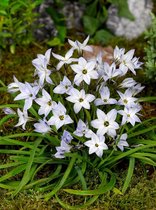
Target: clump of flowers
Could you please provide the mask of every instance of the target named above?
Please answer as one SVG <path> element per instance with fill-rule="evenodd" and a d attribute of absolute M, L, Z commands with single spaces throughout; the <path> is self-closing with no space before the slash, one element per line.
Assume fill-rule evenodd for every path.
<path fill-rule="evenodd" d="M 55 158 L 65 158 L 67 153 L 71 153 L 74 151 L 84 150 L 90 154 L 94 153 L 101 158 L 106 150 L 112 149 L 124 151 L 125 147 L 130 148 L 127 139 L 127 135 L 126 131 L 129 126 L 134 126 L 136 122 L 140 122 L 139 113 L 141 107 L 136 96 L 143 88 L 140 83 L 137 83 L 133 78 L 129 76 L 131 74 L 136 75 L 136 70 L 139 69 L 142 63 L 134 55 L 134 49 L 127 52 L 122 48 L 115 47 L 112 59 L 110 63 L 104 62 L 100 54 L 95 58 L 87 60 L 83 55 L 83 51 L 92 51 L 91 47 L 87 45 L 89 37 L 83 42 L 68 40 L 71 47 L 67 53 L 63 56 L 52 52 L 52 49 L 48 49 L 44 55 L 40 54 L 31 62 L 35 68 L 34 79 L 34 83 L 21 83 L 14 75 L 14 82 L 8 85 L 8 92 L 15 94 L 14 101 L 20 101 L 23 107 L 17 109 L 17 114 L 19 118 L 18 122 L 15 126 L 21 126 L 25 130 L 30 124 L 34 131 L 45 135 L 48 133 L 52 136 L 56 136 L 59 140 L 56 147 L 52 148 L 52 156 Z M 56 61 L 56 68 L 51 61 L 51 55 Z"/>

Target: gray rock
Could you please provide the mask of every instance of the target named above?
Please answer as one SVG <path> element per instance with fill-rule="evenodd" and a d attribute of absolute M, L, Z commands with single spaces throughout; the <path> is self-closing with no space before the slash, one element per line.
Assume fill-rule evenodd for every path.
<path fill-rule="evenodd" d="M 83 15 L 85 8 L 85 6 L 81 4 L 77 3 L 79 2 L 73 2 L 75 1 L 71 2 L 67 1 L 62 11 L 62 12 L 64 15 L 66 19 L 66 22 L 67 28 L 71 29 L 75 28 L 73 29 L 78 29 L 82 28 L 81 19 Z"/>
<path fill-rule="evenodd" d="M 54 7 L 54 3 L 53 0 L 46 0 L 38 7 L 37 12 L 39 13 L 39 17 L 36 23 L 34 23 L 40 26 L 35 32 L 35 35 L 37 39 L 41 41 L 47 39 L 57 36 L 57 31 L 55 27 L 54 23 L 50 16 L 46 11 L 47 8 L 50 7 Z M 74 2 L 68 1 L 64 1 L 64 5 L 63 8 L 60 8 L 59 12 L 63 14 L 65 16 L 66 24 L 67 28 L 72 29 L 72 28 L 76 29 L 80 29 L 82 27 L 81 25 L 81 21 L 80 21 L 83 14 L 84 9 L 85 9 L 83 5 L 82 5 L 77 2 L 73 1 Z"/>
<path fill-rule="evenodd" d="M 136 38 L 144 32 L 151 24 L 151 17 L 150 13 L 151 13 L 153 7 L 153 3 L 152 0 L 128 0 L 129 9 L 135 18 L 135 20 L 133 21 L 123 17 L 119 17 L 118 14 L 118 10 L 116 6 L 112 5 L 110 7 L 108 11 L 108 19 L 106 24 L 109 29 L 117 36 L 122 36 L 128 39 L 131 39 Z"/>

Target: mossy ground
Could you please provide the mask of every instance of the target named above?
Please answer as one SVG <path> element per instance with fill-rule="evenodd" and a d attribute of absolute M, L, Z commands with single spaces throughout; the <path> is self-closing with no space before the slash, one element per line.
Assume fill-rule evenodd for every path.
<path fill-rule="evenodd" d="M 125 195 L 118 194 L 114 191 L 109 192 L 99 197 L 99 198 L 92 206 L 87 208 L 89 210 L 156 210 L 156 171 L 154 171 L 154 168 L 137 164 L 132 180 L 131 184 Z M 40 48 L 36 46 L 30 46 L 26 48 L 16 48 L 16 54 L 12 54 L 7 52 L 3 53 L 0 64 L 1 66 L 0 77 L 6 85 L 13 81 L 12 78 L 14 74 L 22 82 L 26 81 L 33 82 L 33 76 L 34 68 L 31 63 L 32 59 L 34 59 L 38 53 L 43 53 L 49 48 L 46 46 Z M 47 202 L 40 199 L 40 193 L 33 190 L 25 191 L 20 193 L 17 197 L 13 198 L 7 194 L 6 190 L 0 190 L 0 210 L 60 210 L 62 209 L 57 202 L 55 198 L 53 198 Z M 143 37 L 139 37 L 140 41 L 136 40 L 129 42 L 124 41 L 124 43 L 122 39 L 117 39 L 110 43 L 114 48 L 115 44 L 128 49 L 135 48 L 136 50 L 137 56 L 140 56 L 142 61 L 143 55 L 144 57 L 143 50 L 144 45 L 142 43 Z M 82 197 L 77 197 L 64 193 L 66 192 L 61 191 L 59 195 L 62 200 L 69 203 L 71 205 L 78 204 L 82 202 Z M 118 181 L 117 187 L 120 191 L 121 189 L 126 175 L 127 169 L 125 166 L 125 169 L 116 169 L 116 174 Z M 1 91 L 1 104 L 8 102 L 10 98 L 8 94 L 3 94 Z M 146 80 L 143 73 L 141 73 L 142 77 L 138 77 L 138 81 L 142 81 L 149 84 L 149 81 Z M 87 178 L 90 184 L 92 183 L 89 172 Z M 152 86 L 150 95 L 154 94 Z M 150 107 L 146 108 L 150 110 Z"/>
<path fill-rule="evenodd" d="M 146 166 L 137 165 L 135 169 L 135 173 L 134 173 L 130 187 L 124 195 L 117 194 L 115 190 L 107 193 L 99 197 L 97 201 L 89 207 L 84 210 L 156 210 L 156 172 L 153 168 Z M 51 199 L 47 202 L 39 198 L 41 194 L 32 190 L 21 192 L 16 198 L 12 198 L 8 195 L 6 195 L 4 189 L 0 193 L 0 209 L 3 210 L 62 210 L 62 209 L 55 199 L 55 197 Z M 73 196 L 61 191 L 58 195 L 62 200 L 70 205 L 77 205 L 81 203 L 84 199 L 78 196 Z M 125 175 L 126 169 L 116 173 L 118 180 L 118 184 L 117 188 L 120 190 L 121 186 L 122 186 Z M 90 179 L 90 176 L 87 177 Z M 92 182 L 92 180 L 89 181 Z"/>

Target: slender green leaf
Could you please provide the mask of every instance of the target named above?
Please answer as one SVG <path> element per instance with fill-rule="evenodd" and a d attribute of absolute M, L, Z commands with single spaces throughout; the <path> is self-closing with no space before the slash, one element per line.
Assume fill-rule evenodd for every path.
<path fill-rule="evenodd" d="M 99 196 L 94 196 L 91 198 L 86 202 L 84 202 L 86 203 L 82 205 L 72 206 L 69 205 L 60 200 L 57 195 L 55 195 L 56 199 L 61 206 L 66 209 L 72 210 L 76 210 L 77 208 L 77 210 L 85 208 L 89 206 L 97 200 Z"/>
<path fill-rule="evenodd" d="M 28 183 L 31 178 L 30 174 L 31 174 L 30 172 L 32 169 L 33 164 L 36 150 L 37 150 L 37 148 L 41 142 L 43 140 L 39 139 L 41 140 L 36 140 L 35 144 L 34 142 L 34 147 L 31 152 L 30 155 L 28 162 L 26 166 L 26 170 L 25 171 L 22 179 L 19 185 L 16 189 L 14 193 L 13 194 L 15 195 Z"/>
<path fill-rule="evenodd" d="M 45 195 L 45 200 L 49 200 L 54 194 L 56 194 L 57 191 L 63 186 L 71 171 L 76 160 L 77 156 L 75 155 L 74 154 L 70 161 L 68 166 L 64 174 L 64 175 L 59 183 L 55 188 L 56 189 L 54 189 L 49 193 Z"/>
<path fill-rule="evenodd" d="M 85 196 L 88 195 L 97 195 L 104 194 L 106 192 L 111 190 L 114 186 L 116 182 L 116 180 L 114 174 L 112 174 L 110 179 L 110 183 L 109 181 L 106 185 L 105 182 L 101 184 L 101 185 L 98 189 L 92 190 L 78 190 L 68 189 L 64 189 L 64 191 L 69 193 L 72 194 Z"/>
<path fill-rule="evenodd" d="M 127 157 L 136 152 L 140 150 L 141 150 L 152 147 L 156 146 L 156 142 L 153 141 L 153 144 L 140 146 L 136 148 L 130 150 L 126 152 L 123 152 L 115 157 L 110 158 L 112 157 L 109 158 L 111 159 L 107 159 L 109 160 L 102 165 L 100 165 L 100 167 L 104 167 L 105 165 L 105 167 L 109 165 L 111 165 L 126 157 Z"/>
<path fill-rule="evenodd" d="M 18 166 L 15 168 L 11 170 L 6 174 L 0 177 L 0 182 L 4 181 L 12 177 L 13 177 L 18 174 L 25 170 L 26 166 L 26 164 L 25 164 Z"/>
<path fill-rule="evenodd" d="M 10 119 L 16 117 L 16 115 L 14 114 L 10 114 L 5 116 L 0 120 L 0 127 L 6 122 Z"/>
<path fill-rule="evenodd" d="M 128 171 L 124 184 L 122 189 L 122 193 L 124 194 L 129 186 L 134 170 L 135 164 L 135 158 L 133 157 L 132 156 L 129 160 L 129 164 Z"/>
<path fill-rule="evenodd" d="M 85 190 L 87 190 L 87 185 L 85 179 L 81 170 L 77 165 L 75 168 L 78 174 L 78 176 L 80 179 L 82 185 L 82 189 Z"/>
<path fill-rule="evenodd" d="M 151 126 L 148 128 L 142 129 L 138 131 L 132 133 L 128 135 L 128 138 L 130 138 L 146 133 L 150 131 L 154 131 L 152 130 L 156 129 L 156 125 L 152 126 Z"/>

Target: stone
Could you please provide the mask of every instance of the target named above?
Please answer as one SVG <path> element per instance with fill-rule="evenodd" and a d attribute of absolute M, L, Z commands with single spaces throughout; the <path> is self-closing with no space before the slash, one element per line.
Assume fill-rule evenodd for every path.
<path fill-rule="evenodd" d="M 35 37 L 36 35 L 37 40 L 41 41 L 47 39 L 53 38 L 53 37 L 57 36 L 57 31 L 54 23 L 52 19 L 46 10 L 47 8 L 54 7 L 54 1 L 52 0 L 45 0 L 37 9 L 37 13 L 39 13 L 39 16 L 35 24 L 36 25 L 40 26 L 39 27 L 35 32 Z M 63 2 L 64 4 L 62 9 L 62 7 L 57 11 L 63 14 L 65 18 L 67 28 L 69 29 L 73 29 L 79 30 L 81 27 L 82 29 L 81 20 L 85 7 L 77 2 L 73 1 L 74 2 L 69 1 L 65 1 Z"/>
<path fill-rule="evenodd" d="M 100 54 L 102 57 L 102 61 L 111 64 L 113 59 L 113 51 L 114 51 L 112 47 L 110 46 L 104 47 L 96 45 L 88 45 L 92 48 L 92 52 L 84 51 L 83 54 L 84 58 L 87 60 L 97 59 L 95 58 Z"/>
<path fill-rule="evenodd" d="M 153 7 L 153 3 L 152 0 L 128 0 L 129 9 L 135 18 L 135 20 L 133 21 L 128 19 L 124 17 L 119 17 L 118 14 L 118 10 L 116 6 L 112 5 L 109 7 L 108 12 L 108 17 L 107 22 L 106 24 L 108 29 L 109 29 L 117 36 L 122 36 L 130 40 L 131 39 L 136 38 L 144 32 L 151 24 L 151 17 L 150 13 L 151 13 Z"/>

